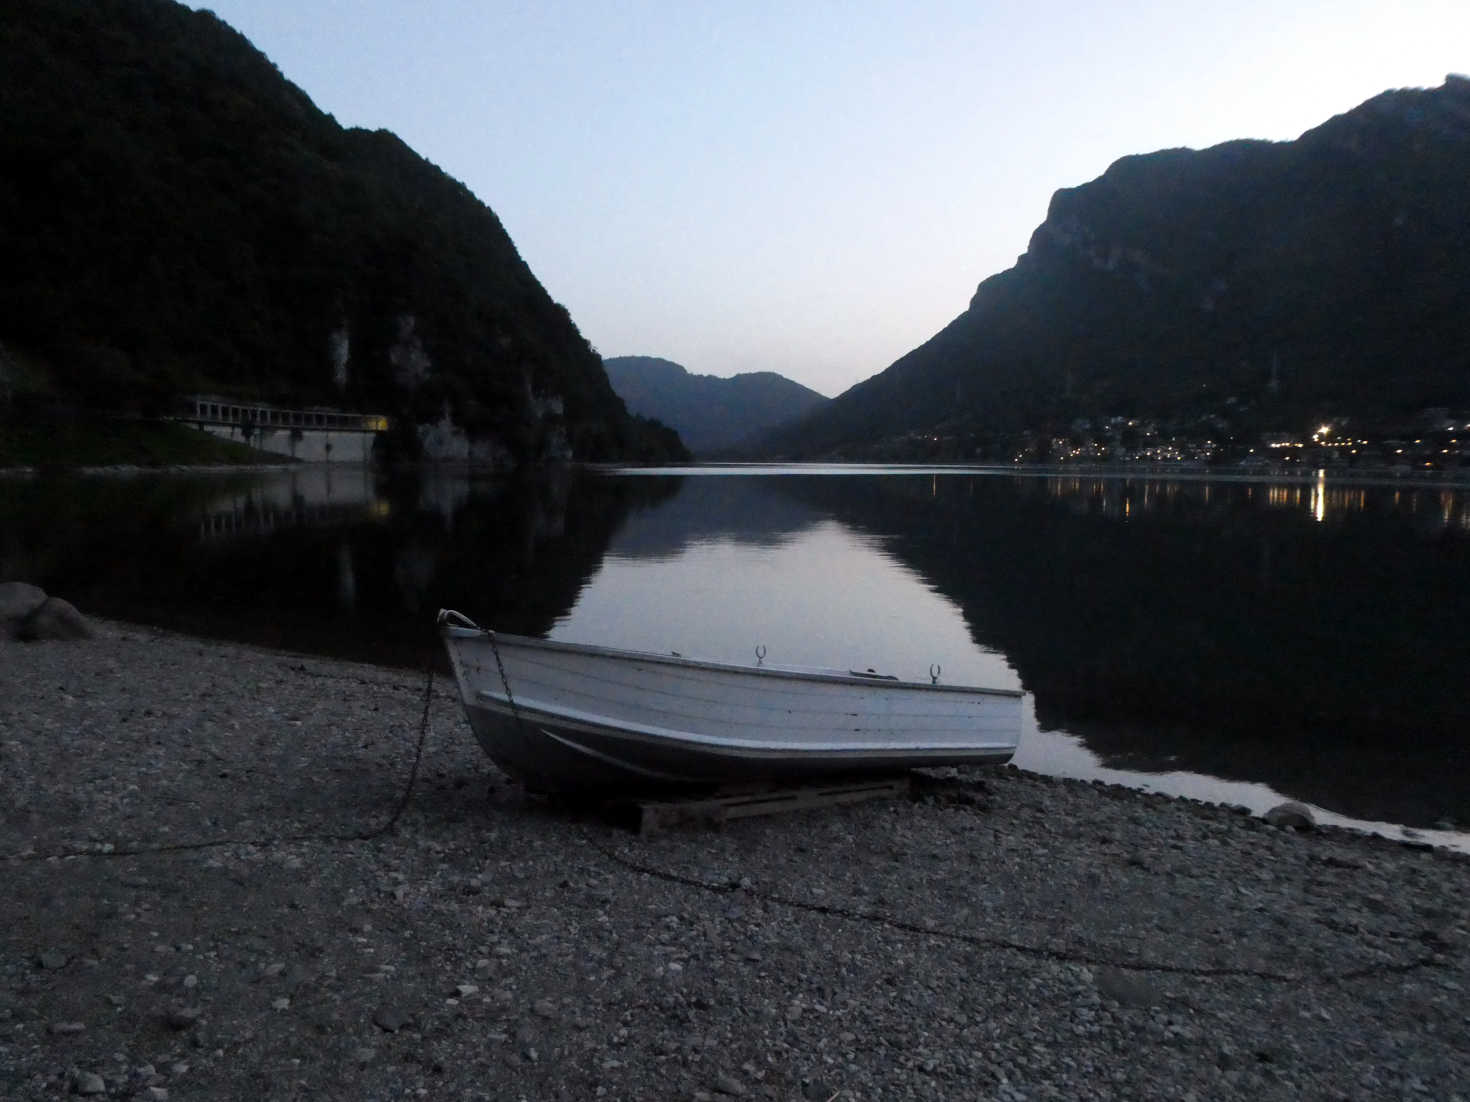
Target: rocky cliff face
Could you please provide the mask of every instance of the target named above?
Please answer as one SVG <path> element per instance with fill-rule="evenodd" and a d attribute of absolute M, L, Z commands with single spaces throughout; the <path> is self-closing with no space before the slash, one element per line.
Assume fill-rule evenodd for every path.
<path fill-rule="evenodd" d="M 1199 151 L 1179 149 L 1121 158 L 1095 181 L 1057 192 L 1017 266 L 980 283 L 966 313 L 880 375 L 855 387 L 775 444 L 789 454 L 840 452 L 869 440 L 925 434 L 975 437 L 1047 429 L 1083 418 L 1125 413 L 1183 420 L 1213 418 L 1262 427 L 1291 426 L 1316 416 L 1394 417 L 1428 406 L 1470 406 L 1470 313 L 1463 308 L 1470 263 L 1470 80 L 1452 76 L 1439 89 L 1389 91 L 1289 142 L 1236 141 Z"/>
<path fill-rule="evenodd" d="M 1231 290 L 1231 271 L 1250 255 L 1289 262 L 1309 262 L 1329 243 L 1345 266 L 1372 263 L 1375 254 L 1428 228 L 1454 233 L 1465 190 L 1454 188 L 1453 169 L 1463 162 L 1470 139 L 1470 78 L 1451 76 L 1440 89 L 1389 91 L 1290 142 L 1234 141 L 1201 152 L 1182 149 L 1122 158 L 1091 184 L 1059 191 L 1052 199 L 1046 221 L 1036 230 L 1021 264 L 1082 265 L 1126 279 L 1145 292 L 1173 281 L 1192 282 L 1190 298 L 1209 311 Z"/>

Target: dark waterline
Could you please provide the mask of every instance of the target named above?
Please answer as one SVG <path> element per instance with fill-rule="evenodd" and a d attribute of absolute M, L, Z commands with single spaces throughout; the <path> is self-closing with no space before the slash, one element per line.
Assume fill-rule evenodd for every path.
<path fill-rule="evenodd" d="M 593 630 L 604 641 L 741 657 L 754 641 L 786 647 L 790 660 L 909 662 L 943 661 L 947 680 L 1012 678 L 1034 698 L 1033 768 L 1150 781 L 1199 774 L 1296 797 L 1351 818 L 1435 829 L 1470 822 L 1465 740 L 1470 714 L 1460 685 L 1470 656 L 1467 491 L 1453 487 L 1043 476 L 933 468 L 733 470 L 722 474 L 564 471 L 536 478 L 485 481 L 428 472 L 386 482 L 359 468 L 313 467 L 268 475 L 0 481 L 0 577 L 29 579 L 99 615 L 309 652 L 415 668 L 437 653 L 432 614 L 451 606 L 505 630 L 541 635 Z"/>

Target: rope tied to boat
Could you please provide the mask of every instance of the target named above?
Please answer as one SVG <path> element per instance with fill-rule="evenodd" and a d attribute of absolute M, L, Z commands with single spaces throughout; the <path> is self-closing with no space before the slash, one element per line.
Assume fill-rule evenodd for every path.
<path fill-rule="evenodd" d="M 490 644 L 511 713 L 518 727 L 523 726 L 523 721 L 513 695 L 508 679 L 500 652 L 496 643 L 494 630 L 484 629 Z"/>
<path fill-rule="evenodd" d="M 510 710 L 518 726 L 523 726 L 523 721 L 509 683 L 502 657 L 499 651 L 494 630 L 483 628 L 468 617 L 456 611 L 441 609 L 438 615 L 437 622 L 442 629 L 445 625 L 465 628 L 481 632 L 489 642 Z"/>

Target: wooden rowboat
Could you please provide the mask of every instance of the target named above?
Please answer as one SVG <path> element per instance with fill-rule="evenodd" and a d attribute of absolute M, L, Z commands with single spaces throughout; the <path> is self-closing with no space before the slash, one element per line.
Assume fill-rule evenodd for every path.
<path fill-rule="evenodd" d="M 1021 692 L 906 681 L 865 671 L 733 664 L 529 638 L 484 630 L 457 612 L 442 610 L 438 619 L 467 717 L 482 748 L 505 771 L 535 791 L 629 791 L 886 772 L 917 766 L 1000 763 L 1010 760 L 1020 739 Z"/>

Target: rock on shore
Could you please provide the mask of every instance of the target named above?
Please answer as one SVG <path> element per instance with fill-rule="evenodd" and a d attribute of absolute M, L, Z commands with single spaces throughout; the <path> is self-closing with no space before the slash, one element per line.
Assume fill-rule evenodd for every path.
<path fill-rule="evenodd" d="M 445 681 L 435 681 L 420 772 L 406 809 L 385 832 L 408 782 L 426 697 L 422 676 L 102 624 L 90 641 L 5 647 L 0 665 L 0 1096 L 161 1098 L 974 1099 L 1468 1097 L 1470 861 L 1330 828 L 1299 833 L 1221 808 L 1003 771 L 965 774 L 963 786 L 928 786 L 918 801 L 872 803 L 643 838 L 526 798 L 481 756 Z"/>
<path fill-rule="evenodd" d="M 71 603 L 61 598 L 47 595 L 44 590 L 27 582 L 0 582 L 0 642 L 10 639 L 25 641 L 87 639 L 93 634 L 90 622 Z"/>
<path fill-rule="evenodd" d="M 45 591 L 39 587 L 21 581 L 2 581 L 0 585 L 0 628 L 5 628 L 23 619 L 42 605 L 48 599 Z"/>

